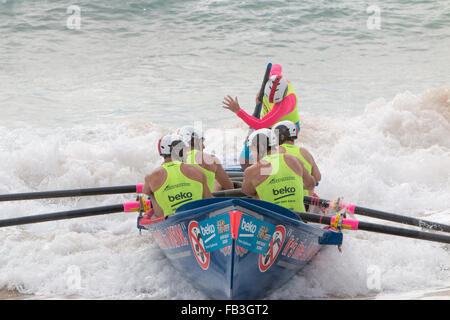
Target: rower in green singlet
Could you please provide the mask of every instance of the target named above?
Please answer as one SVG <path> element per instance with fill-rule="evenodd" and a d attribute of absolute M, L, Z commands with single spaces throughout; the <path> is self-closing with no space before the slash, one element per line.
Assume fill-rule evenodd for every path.
<path fill-rule="evenodd" d="M 185 164 L 180 161 L 183 155 L 183 148 L 187 147 L 180 136 L 176 135 L 166 135 L 159 140 L 158 145 L 159 154 L 165 159 L 163 164 L 145 177 L 145 182 L 143 188 L 143 193 L 150 196 L 156 217 L 166 216 L 175 213 L 176 209 L 185 203 L 204 198 L 211 198 L 212 196 L 207 184 L 207 180 L 203 171 L 195 166 L 190 164 Z"/>
<path fill-rule="evenodd" d="M 192 164 L 202 169 L 206 176 L 209 189 L 211 192 L 215 191 L 233 189 L 234 187 L 233 183 L 224 169 L 220 161 L 215 155 L 204 152 L 204 137 L 202 132 L 192 126 L 184 126 L 178 130 L 178 134 L 183 137 L 184 141 L 189 146 L 185 153 L 184 158 L 184 163 Z"/>
<path fill-rule="evenodd" d="M 304 188 L 308 189 L 314 186 L 315 182 L 314 178 L 305 170 L 301 161 L 297 158 L 291 155 L 278 152 L 276 137 L 270 129 L 265 128 L 256 131 L 251 134 L 248 139 L 248 143 L 252 157 L 258 161 L 245 170 L 242 188 L 243 193 L 262 200 L 277 204 L 291 210 L 304 212 L 303 193 Z"/>
<path fill-rule="evenodd" d="M 302 147 L 298 146 L 294 144 L 298 136 L 298 129 L 296 125 L 290 121 L 287 120 L 277 123 L 272 129 L 273 132 L 278 139 L 279 143 L 279 153 L 285 153 L 290 154 L 300 159 L 308 173 L 312 175 L 316 179 L 316 186 L 321 179 L 321 174 L 319 169 L 313 157 L 310 152 L 306 149 Z M 304 195 L 308 196 L 314 195 L 314 187 L 310 189 L 304 189 Z"/>

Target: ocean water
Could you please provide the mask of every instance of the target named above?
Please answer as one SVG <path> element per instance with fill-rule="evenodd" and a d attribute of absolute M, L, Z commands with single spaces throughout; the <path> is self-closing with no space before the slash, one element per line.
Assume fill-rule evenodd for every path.
<path fill-rule="evenodd" d="M 357 205 L 450 224 L 450 7 L 446 1 L 278 1 L 78 1 L 73 3 L 62 1 L 0 0 L 0 194 L 142 183 L 144 176 L 161 163 L 155 146 L 160 136 L 183 125 L 201 123 L 206 135 L 206 150 L 217 154 L 225 164 L 231 163 L 239 152 L 248 129 L 234 114 L 220 107 L 223 97 L 228 94 L 238 97 L 242 107 L 251 114 L 267 62 L 279 63 L 298 94 L 302 130 L 299 143 L 309 149 L 316 159 L 324 178 L 316 192 L 324 199 L 342 198 Z M 172 268 L 151 238 L 136 231 L 136 214 L 119 213 L 102 216 L 0 229 L 0 298 L 162 299 L 207 299 Z M 345 231 L 342 253 L 333 247 L 322 251 L 311 264 L 268 299 L 362 298 L 379 299 L 450 299 L 450 255 L 448 245 L 365 232 Z M 114 204 L 134 200 L 133 195 L 121 195 L 0 203 L 0 218 L 5 218 Z"/>

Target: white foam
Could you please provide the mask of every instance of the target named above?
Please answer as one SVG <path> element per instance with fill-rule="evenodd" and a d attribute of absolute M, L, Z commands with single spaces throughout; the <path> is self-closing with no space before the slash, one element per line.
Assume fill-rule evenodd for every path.
<path fill-rule="evenodd" d="M 300 141 L 315 157 L 324 178 L 316 191 L 322 198 L 331 199 L 342 195 L 346 201 L 362 206 L 450 224 L 449 200 L 450 196 L 450 159 L 449 88 L 440 88 L 416 95 L 407 92 L 398 95 L 391 101 L 379 99 L 368 105 L 363 115 L 352 117 L 327 117 L 301 113 L 302 128 Z M 135 214 L 119 214 L 0 229 L 0 287 L 45 297 L 76 296 L 95 298 L 124 298 L 205 299 L 170 266 L 150 237 L 137 235 Z M 139 120 L 125 120 L 120 122 L 106 122 L 91 126 L 76 125 L 68 127 L 47 128 L 25 125 L 18 127 L 0 127 L 2 142 L 0 149 L 0 193 L 52 190 L 142 183 L 144 176 L 162 162 L 155 149 L 161 134 L 176 130 Z M 274 293 L 271 298 L 378 297 L 400 297 L 407 292 L 450 287 L 450 258 L 447 245 L 371 233 L 346 231 L 342 254 L 332 247 L 324 251 L 283 289 Z M 1 218 L 134 201 L 134 195 L 121 195 L 0 203 Z M 237 120 L 216 128 L 205 128 L 207 151 L 214 152 L 223 159 L 230 159 L 240 152 L 241 144 L 247 133 L 247 127 Z M 370 289 L 366 283 L 376 269 L 382 278 L 379 290 Z M 81 281 L 79 287 L 70 281 L 78 271 Z"/>

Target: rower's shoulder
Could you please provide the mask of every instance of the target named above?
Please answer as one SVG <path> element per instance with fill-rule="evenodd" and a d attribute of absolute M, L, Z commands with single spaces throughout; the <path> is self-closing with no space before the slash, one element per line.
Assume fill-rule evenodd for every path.
<path fill-rule="evenodd" d="M 258 162 L 248 167 L 244 170 L 244 177 L 249 177 L 254 176 L 256 172 L 260 169 L 260 163 Z"/>
<path fill-rule="evenodd" d="M 203 171 L 195 165 L 191 164 L 182 163 L 180 167 L 181 172 L 188 178 L 200 181 L 204 178 L 202 177 L 205 176 L 206 177 Z"/>
<path fill-rule="evenodd" d="M 162 185 L 166 179 L 167 177 L 167 173 L 165 169 L 161 166 L 153 170 L 153 171 L 146 175 L 144 179 L 146 184 L 148 185 L 151 190 L 158 190 Z"/>
<path fill-rule="evenodd" d="M 300 168 L 303 166 L 301 160 L 295 156 L 294 156 L 290 154 L 285 153 L 284 156 L 284 160 L 288 166 L 295 168 L 301 167 Z"/>
<path fill-rule="evenodd" d="M 286 147 L 285 149 L 283 145 L 279 145 L 278 148 L 278 153 L 286 153 Z"/>
<path fill-rule="evenodd" d="M 309 151 L 309 150 L 303 147 L 301 147 L 300 150 L 300 152 L 305 159 L 309 162 L 314 160 L 314 158 L 310 152 Z"/>
<path fill-rule="evenodd" d="M 164 176 L 166 173 L 166 171 L 164 167 L 160 166 L 152 171 L 153 172 L 148 173 L 145 177 L 146 180 L 151 179 L 153 179 Z"/>

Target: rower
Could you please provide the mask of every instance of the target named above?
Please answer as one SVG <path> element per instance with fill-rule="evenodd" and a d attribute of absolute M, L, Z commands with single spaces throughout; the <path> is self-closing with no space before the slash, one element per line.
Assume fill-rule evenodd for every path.
<path fill-rule="evenodd" d="M 248 125 L 255 130 L 263 128 L 270 128 L 280 121 L 289 120 L 295 123 L 300 131 L 297 96 L 291 84 L 281 73 L 282 68 L 279 64 L 274 64 L 271 69 L 270 76 L 265 86 L 264 91 L 261 119 L 256 118 L 246 113 L 239 105 L 237 97 L 234 99 L 230 96 L 225 97 L 223 102 L 223 107 L 235 113 Z M 252 159 L 249 152 L 247 144 L 245 144 L 240 156 L 240 165 L 244 169 L 250 166 Z M 259 104 L 258 93 L 256 103 Z"/>
<path fill-rule="evenodd" d="M 302 161 L 304 167 L 308 172 L 311 175 L 315 178 L 316 182 L 316 187 L 321 179 L 321 174 L 319 169 L 313 157 L 309 151 L 303 147 L 295 145 L 295 141 L 298 137 L 298 128 L 292 121 L 286 120 L 277 123 L 272 129 L 279 142 L 279 153 L 287 153 L 292 155 L 298 158 Z M 314 194 L 314 187 L 311 189 L 304 189 L 304 195 L 308 196 Z"/>
<path fill-rule="evenodd" d="M 164 160 L 163 164 L 145 177 L 145 181 L 142 192 L 150 197 L 156 217 L 166 216 L 175 213 L 176 209 L 185 203 L 204 198 L 211 198 L 212 195 L 208 187 L 206 177 L 202 170 L 191 164 L 185 164 L 180 161 L 183 155 L 183 148 L 188 146 L 184 142 L 181 136 L 175 135 L 166 135 L 161 138 L 158 143 L 158 151 Z"/>
<path fill-rule="evenodd" d="M 277 204 L 291 210 L 305 212 L 303 197 L 303 192 L 304 188 L 309 189 L 315 185 L 315 180 L 304 168 L 302 162 L 297 158 L 289 154 L 278 152 L 276 138 L 273 132 L 269 129 L 261 129 L 252 133 L 247 140 L 252 157 L 258 161 L 246 169 L 244 173 L 244 178 L 242 188 L 242 192 L 250 196 L 266 201 Z"/>
<path fill-rule="evenodd" d="M 207 182 L 210 192 L 216 191 L 232 189 L 234 188 L 234 184 L 230 179 L 223 167 L 220 160 L 215 155 L 204 152 L 204 138 L 203 133 L 192 126 L 184 126 L 178 130 L 178 133 L 189 146 L 185 153 L 184 158 L 185 163 L 193 164 L 203 170 L 207 178 Z"/>

